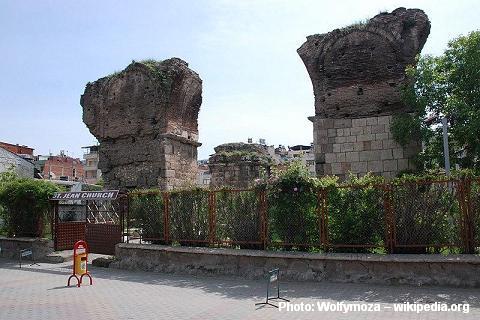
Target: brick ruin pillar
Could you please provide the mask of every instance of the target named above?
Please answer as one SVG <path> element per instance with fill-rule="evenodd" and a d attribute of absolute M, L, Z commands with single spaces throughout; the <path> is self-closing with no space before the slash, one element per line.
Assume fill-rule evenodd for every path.
<path fill-rule="evenodd" d="M 241 189 L 250 187 L 254 184 L 255 180 L 261 177 L 263 171 L 267 173 L 273 161 L 271 157 L 263 146 L 257 144 L 235 143 L 226 143 L 218 146 L 214 148 L 215 154 L 211 155 L 209 159 L 209 167 L 211 174 L 211 178 L 210 187 L 214 189 L 222 187 L 231 187 Z"/>
<path fill-rule="evenodd" d="M 416 55 L 421 51 L 429 34 L 431 24 L 423 10 L 399 8 L 390 13 L 380 13 L 364 24 L 359 24 L 325 33 L 308 36 L 306 41 L 297 51 L 304 63 L 312 81 L 315 99 L 315 116 L 309 118 L 313 123 L 316 168 L 317 176 L 332 174 L 344 179 L 349 172 L 362 175 L 370 171 L 389 178 L 395 176 L 399 171 L 415 168 L 411 158 L 421 150 L 420 142 L 412 141 L 408 146 L 402 147 L 393 140 L 390 130 L 392 115 L 411 111 L 401 100 L 401 87 L 406 82 L 405 66 L 414 64 Z"/>
<path fill-rule="evenodd" d="M 197 148 L 201 145 L 198 141 L 198 126 L 197 119 L 202 100 L 202 81 L 197 73 L 189 69 L 186 62 L 176 57 L 162 61 L 147 60 L 140 62 L 133 62 L 122 71 L 100 79 L 92 83 L 88 83 L 80 102 L 83 109 L 83 120 L 91 132 L 99 140 L 99 165 L 107 188 L 123 189 L 158 187 L 164 190 L 195 183 L 197 170 Z"/>

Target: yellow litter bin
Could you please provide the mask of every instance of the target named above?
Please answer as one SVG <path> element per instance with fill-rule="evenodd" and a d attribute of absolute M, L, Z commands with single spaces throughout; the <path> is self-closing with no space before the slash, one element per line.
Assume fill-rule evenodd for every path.
<path fill-rule="evenodd" d="M 75 256 L 75 274 L 80 275 L 82 275 L 86 273 L 87 271 L 87 254 L 85 253 L 80 253 Z"/>
<path fill-rule="evenodd" d="M 72 274 L 68 279 L 67 286 L 70 286 L 70 280 L 74 277 L 77 281 L 77 287 L 81 287 L 80 286 L 85 275 L 90 279 L 90 285 L 94 284 L 93 283 L 92 278 L 87 269 L 88 255 L 88 246 L 86 242 L 82 240 L 76 242 L 74 246 L 73 259 L 73 270 Z"/>

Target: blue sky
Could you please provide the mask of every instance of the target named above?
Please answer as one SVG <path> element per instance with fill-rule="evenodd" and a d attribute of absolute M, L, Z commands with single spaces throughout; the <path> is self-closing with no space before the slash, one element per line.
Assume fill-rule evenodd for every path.
<path fill-rule="evenodd" d="M 69 155 L 81 157 L 81 147 L 96 142 L 83 123 L 79 100 L 86 83 L 122 69 L 134 59 L 179 57 L 187 61 L 203 80 L 203 101 L 199 118 L 200 141 L 204 144 L 199 150 L 199 159 L 207 158 L 216 145 L 227 142 L 245 141 L 249 137 L 266 139 L 268 144 L 309 144 L 312 140 L 312 127 L 307 117 L 314 114 L 312 87 L 305 68 L 296 51 L 307 35 L 326 32 L 370 17 L 384 10 L 390 11 L 400 6 L 423 9 L 431 19 L 432 29 L 423 53 L 441 54 L 449 41 L 456 36 L 480 29 L 480 1 L 293 1 L 142 1 L 67 1 L 40 1 L 0 0 L 0 141 L 30 145 L 39 154 L 57 153 L 65 149 Z"/>

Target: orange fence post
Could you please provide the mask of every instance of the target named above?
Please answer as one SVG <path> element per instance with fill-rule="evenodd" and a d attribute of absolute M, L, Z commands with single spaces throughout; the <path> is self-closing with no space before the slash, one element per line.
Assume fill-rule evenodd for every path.
<path fill-rule="evenodd" d="M 465 253 L 475 253 L 474 236 L 474 219 L 472 211 L 471 194 L 471 179 L 465 179 L 458 181 L 458 199 L 460 207 L 462 220 L 462 226 L 461 230 Z"/>
<path fill-rule="evenodd" d="M 164 240 L 165 244 L 168 244 L 170 240 L 170 235 L 169 216 L 169 196 L 168 192 L 164 192 L 162 196 L 163 196 L 164 210 L 163 210 L 164 234 Z"/>
<path fill-rule="evenodd" d="M 385 217 L 385 232 L 386 248 L 389 253 L 393 253 L 395 249 L 396 238 L 395 233 L 395 220 L 392 205 L 392 187 L 389 183 L 383 186 L 383 194 Z"/>

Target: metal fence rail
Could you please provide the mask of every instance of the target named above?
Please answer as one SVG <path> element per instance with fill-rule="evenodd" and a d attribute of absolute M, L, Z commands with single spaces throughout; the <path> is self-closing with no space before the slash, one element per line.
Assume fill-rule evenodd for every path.
<path fill-rule="evenodd" d="M 364 185 L 347 185 L 325 188 L 312 192 L 289 192 L 280 194 L 267 190 L 202 190 L 163 192 L 157 191 L 129 193 L 124 233 L 127 241 L 137 241 L 156 244 L 178 244 L 188 246 L 213 246 L 257 249 L 278 248 L 285 250 L 355 252 L 402 253 L 458 252 L 473 253 L 480 247 L 480 179 L 468 180 L 425 181 Z"/>

